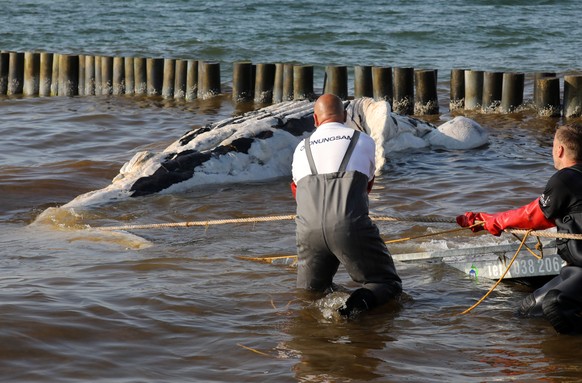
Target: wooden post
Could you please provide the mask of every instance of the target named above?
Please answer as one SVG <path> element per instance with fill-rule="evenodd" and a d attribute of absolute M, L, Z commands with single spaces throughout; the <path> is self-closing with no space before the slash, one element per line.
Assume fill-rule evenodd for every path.
<path fill-rule="evenodd" d="M 147 76 L 147 59 L 140 57 L 138 58 L 134 58 L 134 86 L 135 94 L 144 95 L 148 93 Z"/>
<path fill-rule="evenodd" d="M 166 58 L 164 61 L 163 77 L 162 94 L 163 99 L 169 99 L 173 98 L 174 94 L 175 78 L 175 68 L 176 64 L 174 59 Z"/>
<path fill-rule="evenodd" d="M 78 78 L 78 82 L 77 80 L 78 87 L 77 94 L 81 96 L 85 95 L 85 82 L 86 62 L 85 55 L 79 55 L 78 58 L 79 69 Z"/>
<path fill-rule="evenodd" d="M 78 56 L 61 54 L 59 57 L 59 73 L 58 96 L 73 96 L 78 95 L 79 62 Z"/>
<path fill-rule="evenodd" d="M 147 94 L 151 96 L 161 95 L 163 86 L 164 59 L 158 58 L 148 58 L 146 61 L 147 83 Z"/>
<path fill-rule="evenodd" d="M 7 92 L 8 95 L 19 95 L 23 93 L 24 73 L 24 52 L 10 52 L 9 55 L 8 85 Z"/>
<path fill-rule="evenodd" d="M 113 57 L 109 56 L 101 56 L 101 95 L 111 95 L 113 92 Z"/>
<path fill-rule="evenodd" d="M 112 95 L 121 95 L 125 94 L 125 62 L 124 57 L 113 57 L 112 84 Z"/>
<path fill-rule="evenodd" d="M 306 99 L 311 100 L 315 99 L 315 96 L 313 84 L 313 66 L 305 65 L 298 65 L 293 67 L 293 72 L 294 86 L 293 88 L 294 100 L 304 100 Z"/>
<path fill-rule="evenodd" d="M 482 111 L 486 112 L 495 111 L 499 106 L 501 102 L 502 96 L 503 72 L 484 72 L 483 77 Z"/>
<path fill-rule="evenodd" d="M 294 64 L 284 64 L 284 75 L 283 92 L 282 101 L 290 101 L 294 99 Z"/>
<path fill-rule="evenodd" d="M 556 77 L 556 73 L 554 72 L 536 72 L 534 75 L 533 97 L 534 106 L 538 104 L 537 95 L 537 91 L 538 79 L 549 77 Z"/>
<path fill-rule="evenodd" d="M 255 88 L 254 97 L 254 101 L 259 104 L 272 103 L 273 95 L 273 91 L 275 79 L 275 71 L 276 67 L 275 64 L 269 63 L 262 63 L 256 65 Z"/>
<path fill-rule="evenodd" d="M 0 95 L 7 95 L 8 84 L 9 64 L 9 52 L 0 52 Z"/>
<path fill-rule="evenodd" d="M 393 111 L 397 113 L 406 115 L 413 114 L 414 110 L 414 68 L 408 68 L 396 67 L 394 70 L 394 84 Z"/>
<path fill-rule="evenodd" d="M 39 96 L 45 97 L 51 95 L 52 74 L 53 64 L 53 53 L 42 52 L 40 55 L 40 63 L 39 86 Z"/>
<path fill-rule="evenodd" d="M 186 92 L 187 70 L 187 60 L 177 59 L 175 65 L 175 72 L 174 95 L 174 99 L 184 99 Z"/>
<path fill-rule="evenodd" d="M 207 99 L 215 96 L 221 93 L 220 74 L 220 67 L 218 62 L 199 62 L 199 76 L 198 97 L 202 99 Z"/>
<path fill-rule="evenodd" d="M 414 72 L 415 80 L 414 78 L 415 86 L 415 94 L 414 115 L 424 115 L 439 114 L 439 108 L 437 92 L 437 74 L 436 70 L 415 70 Z"/>
<path fill-rule="evenodd" d="M 354 98 L 373 97 L 372 66 L 354 66 Z"/>
<path fill-rule="evenodd" d="M 390 67 L 372 67 L 373 91 L 373 96 L 375 100 L 383 100 L 389 102 L 392 106 L 393 96 L 393 91 L 392 68 Z"/>
<path fill-rule="evenodd" d="M 273 103 L 279 103 L 283 101 L 283 95 L 284 73 L 284 63 L 275 63 L 275 80 L 273 90 Z"/>
<path fill-rule="evenodd" d="M 345 100 L 348 98 L 348 79 L 347 66 L 328 65 L 325 70 L 323 92 L 333 94 L 339 97 L 340 99 Z"/>
<path fill-rule="evenodd" d="M 134 57 L 124 57 L 124 74 L 125 94 L 131 95 L 135 94 L 135 76 Z"/>
<path fill-rule="evenodd" d="M 578 117 L 582 116 L 582 75 L 565 75 L 564 78 L 563 114 L 565 118 Z"/>
<path fill-rule="evenodd" d="M 40 72 L 40 53 L 25 52 L 24 59 L 24 77 L 23 94 L 26 96 L 39 96 Z"/>
<path fill-rule="evenodd" d="M 59 74 L 60 56 L 62 55 L 54 53 L 53 55 L 51 83 L 51 91 L 50 95 L 53 96 L 58 96 L 59 78 Z"/>
<path fill-rule="evenodd" d="M 536 109 L 539 116 L 552 117 L 558 117 L 561 115 L 560 92 L 560 80 L 556 77 L 538 77 L 534 85 L 534 89 L 536 89 L 535 104 Z"/>
<path fill-rule="evenodd" d="M 465 70 L 456 68 L 451 70 L 450 79 L 450 92 L 449 109 L 452 111 L 458 109 L 463 109 L 465 105 Z"/>
<path fill-rule="evenodd" d="M 96 69 L 95 56 L 89 55 L 85 55 L 85 95 L 96 95 Z"/>
<path fill-rule="evenodd" d="M 466 110 L 475 110 L 481 108 L 482 103 L 483 87 L 483 71 L 471 70 L 465 70 L 465 87 L 464 102 Z"/>
<path fill-rule="evenodd" d="M 102 68 L 101 61 L 102 57 L 100 56 L 95 56 L 94 61 L 95 67 L 94 65 L 95 71 L 95 95 L 101 95 L 103 94 L 102 85 Z"/>
<path fill-rule="evenodd" d="M 252 63 L 247 61 L 242 62 L 235 62 L 233 65 L 232 98 L 235 103 L 247 102 L 251 100 L 253 96 L 252 91 L 252 84 L 254 81 L 252 74 L 253 72 L 252 67 Z"/>
<path fill-rule="evenodd" d="M 503 74 L 502 97 L 500 110 L 504 113 L 508 113 L 513 112 L 517 108 L 522 105 L 523 101 L 524 83 L 524 73 L 515 73 L 507 72 Z"/>
<path fill-rule="evenodd" d="M 197 98 L 198 90 L 198 60 L 188 60 L 187 65 L 187 69 L 186 92 L 186 100 L 193 100 Z"/>

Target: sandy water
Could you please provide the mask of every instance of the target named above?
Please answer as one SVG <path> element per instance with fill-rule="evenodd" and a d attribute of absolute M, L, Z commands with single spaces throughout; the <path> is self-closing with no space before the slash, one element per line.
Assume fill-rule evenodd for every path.
<path fill-rule="evenodd" d="M 2 198 L 0 233 L 0 323 L 0 380 L 16 382 L 93 381 L 98 382 L 271 381 L 338 382 L 361 381 L 391 382 L 576 381 L 581 365 L 573 351 L 582 345 L 579 337 L 558 336 L 544 320 L 515 318 L 515 305 L 531 288 L 504 282 L 486 301 L 469 315 L 457 315 L 488 291 L 493 280 L 474 280 L 453 268 L 437 263 L 396 264 L 407 292 L 400 307 L 385 307 L 350 323 L 333 316 L 333 308 L 345 295 L 318 300 L 294 288 L 295 268 L 240 260 L 239 256 L 294 254 L 294 222 L 265 223 L 134 231 L 129 235 L 112 236 L 75 228 L 142 223 L 178 222 L 294 213 L 294 204 L 286 177 L 255 184 L 210 186 L 184 194 L 151 196 L 80 212 L 78 217 L 56 215 L 41 224 L 29 225 L 45 208 L 62 205 L 83 192 L 105 186 L 134 152 L 144 149 L 162 149 L 187 130 L 238 113 L 227 98 L 183 104 L 127 97 L 4 99 L 0 104 L 0 183 Z M 500 210 L 523 204 L 536 197 L 552 173 L 550 149 L 552 132 L 557 120 L 536 118 L 530 111 L 509 115 L 471 115 L 490 131 L 492 141 L 488 147 L 467 151 L 420 150 L 397 154 L 389 160 L 371 195 L 372 213 L 382 215 L 453 217 L 466 210 Z M 462 232 L 391 245 L 393 253 L 514 242 L 511 237 L 494 238 Z M 381 223 L 381 234 L 390 239 L 449 229 L 451 224 Z M 349 288 L 356 287 L 341 270 L 336 280 Z M 431 118 L 436 122 L 452 117 L 447 113 Z"/>
<path fill-rule="evenodd" d="M 293 267 L 244 261 L 236 257 L 294 254 L 294 222 L 135 231 L 114 236 L 81 229 L 91 226 L 173 222 L 294 213 L 294 203 L 285 178 L 254 184 L 213 186 L 178 195 L 153 196 L 69 215 L 54 215 L 37 225 L 29 225 L 47 208 L 62 205 L 79 194 L 105 186 L 136 151 L 162 149 L 186 131 L 243 111 L 224 98 L 182 104 L 148 98 L 0 98 L 0 381 L 13 382 L 390 382 L 476 382 L 505 381 L 576 382 L 582 368 L 576 353 L 582 342 L 579 337 L 558 336 L 544 320 L 515 318 L 514 307 L 530 288 L 506 282 L 468 316 L 457 315 L 487 291 L 494 281 L 472 279 L 455 269 L 436 263 L 397 264 L 406 294 L 401 306 L 374 311 L 351 323 L 330 315 L 341 296 L 318 301 L 295 289 Z M 439 69 L 441 103 L 448 98 L 446 79 L 451 68 L 528 72 L 526 98 L 531 96 L 531 71 L 576 72 L 582 67 L 578 52 L 580 8 L 577 1 L 465 0 L 445 1 L 341 2 L 330 4 L 317 0 L 173 1 L 139 0 L 86 2 L 79 0 L 9 2 L 0 13 L 1 50 L 128 56 L 188 58 L 220 61 L 226 90 L 234 61 L 293 62 L 315 65 L 316 87 L 322 84 L 323 67 L 330 64 L 407 66 Z M 490 130 L 491 144 L 472 151 L 410 151 L 390 158 L 371 195 L 372 213 L 382 215 L 453 217 L 466 210 L 504 210 L 535 199 L 552 173 L 550 149 L 552 133 L 559 120 L 538 118 L 530 111 L 506 115 L 470 115 Z M 462 233 L 390 245 L 393 253 L 512 242 L 513 238 Z M 381 232 L 388 240 L 451 228 L 446 224 L 380 223 Z M 429 118 L 435 123 L 453 117 L 442 104 L 440 116 Z M 349 288 L 355 287 L 341 271 L 336 280 Z"/>

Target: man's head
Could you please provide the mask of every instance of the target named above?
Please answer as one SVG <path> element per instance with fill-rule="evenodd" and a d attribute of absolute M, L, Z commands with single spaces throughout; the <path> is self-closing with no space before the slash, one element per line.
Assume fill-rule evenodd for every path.
<path fill-rule="evenodd" d="M 577 163 L 582 163 L 582 125 L 578 124 L 567 124 L 558 127 L 554 137 L 552 153 L 553 157 L 554 165 L 557 170 L 571 166 Z"/>
<path fill-rule="evenodd" d="M 346 121 L 347 114 L 344 109 L 343 104 L 340 98 L 332 94 L 322 94 L 317 100 L 314 105 L 314 114 L 315 126 L 318 127 L 324 123 L 333 122 L 338 122 L 342 123 Z"/>

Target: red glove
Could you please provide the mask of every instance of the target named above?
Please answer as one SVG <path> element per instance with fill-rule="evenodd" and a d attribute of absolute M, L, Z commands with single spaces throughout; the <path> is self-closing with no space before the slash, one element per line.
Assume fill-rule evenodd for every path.
<path fill-rule="evenodd" d="M 507 211 L 495 214 L 466 212 L 464 215 L 461 215 L 456 218 L 458 224 L 463 227 L 467 227 L 472 225 L 477 221 L 484 221 L 483 226 L 477 226 L 471 229 L 475 232 L 485 229 L 495 236 L 499 236 L 503 230 L 507 228 L 528 229 L 536 230 L 539 229 L 546 229 L 555 226 L 555 222 L 551 221 L 546 218 L 541 210 L 539 203 L 539 197 L 530 203 L 517 209 Z"/>
<path fill-rule="evenodd" d="M 290 184 L 290 186 L 292 193 L 294 197 L 295 199 L 296 197 L 296 191 L 297 187 L 295 183 L 295 182 L 292 181 Z"/>

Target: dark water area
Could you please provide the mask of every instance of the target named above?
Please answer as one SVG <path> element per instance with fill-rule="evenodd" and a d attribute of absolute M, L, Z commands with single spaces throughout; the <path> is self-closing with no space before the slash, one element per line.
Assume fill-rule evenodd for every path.
<path fill-rule="evenodd" d="M 400 305 L 381 308 L 352 322 L 336 317 L 333 310 L 346 295 L 318 299 L 295 289 L 295 267 L 246 261 L 238 257 L 295 254 L 294 221 L 185 228 L 139 230 L 115 234 L 83 229 L 90 227 L 292 214 L 295 206 L 285 178 L 250 184 L 214 185 L 179 194 L 150 196 L 77 212 L 76 216 L 56 214 L 42 223 L 31 224 L 46 208 L 62 205 L 79 194 L 108 185 L 123 163 L 140 150 L 161 150 L 187 130 L 240 113 L 227 97 L 182 104 L 145 98 L 121 97 L 73 98 L 68 97 L 4 99 L 0 102 L 0 140 L 2 204 L 0 230 L 0 280 L 1 290 L 0 372 L 5 382 L 96 381 L 111 382 L 258 381 L 347 382 L 387 382 L 578 381 L 581 366 L 573 351 L 582 345 L 579 337 L 559 336 L 543 319 L 519 319 L 513 314 L 517 303 L 532 288 L 511 282 L 501 284 L 486 301 L 468 315 L 458 315 L 489 290 L 494 280 L 476 280 L 442 263 L 396 263 L 406 293 Z M 377 215 L 453 217 L 466 210 L 496 211 L 517 206 L 537 197 L 551 173 L 551 138 L 558 119 L 539 118 L 527 111 L 508 115 L 469 115 L 487 128 L 491 136 L 489 146 L 469 151 L 417 150 L 391 155 L 370 196 L 372 212 Z M 516 240 L 461 232 L 394 244 L 389 247 L 395 253 L 512 242 Z M 452 225 L 402 222 L 378 222 L 383 237 L 392 239 L 449 229 Z M 357 287 L 341 269 L 336 281 L 348 288 Z M 437 124 L 453 116 L 449 112 L 429 118 Z"/>

